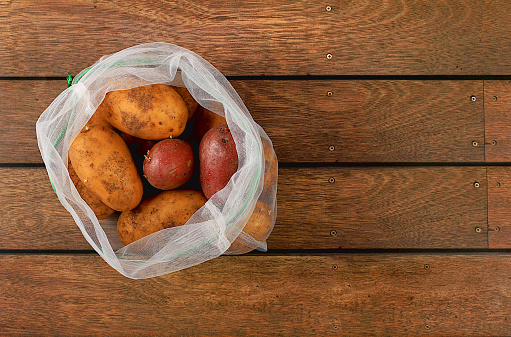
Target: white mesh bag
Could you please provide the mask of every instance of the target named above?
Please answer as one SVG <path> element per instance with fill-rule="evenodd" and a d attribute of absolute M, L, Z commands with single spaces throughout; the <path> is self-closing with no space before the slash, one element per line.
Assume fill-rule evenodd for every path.
<path fill-rule="evenodd" d="M 166 43 L 150 43 L 131 47 L 114 54 L 102 57 L 99 61 L 76 76 L 72 85 L 61 93 L 41 115 L 36 124 L 38 145 L 53 187 L 62 205 L 69 211 L 88 242 L 108 264 L 129 278 L 140 279 L 162 275 L 196 265 L 224 254 L 237 254 L 228 248 L 236 239 L 248 247 L 266 251 L 266 242 L 256 240 L 242 230 L 254 209 L 257 201 L 261 200 L 270 206 L 273 226 L 276 215 L 276 197 L 277 181 L 263 194 L 265 164 L 263 141 L 272 149 L 271 141 L 264 131 L 253 119 L 239 96 L 224 76 L 208 62 L 196 54 L 178 46 Z M 118 245 L 119 240 L 114 230 L 108 229 L 105 220 L 99 221 L 88 205 L 83 201 L 71 180 L 67 168 L 69 147 L 75 137 L 85 125 L 109 91 L 130 89 L 137 86 L 162 83 L 186 88 L 200 105 L 226 118 L 235 142 L 239 161 L 238 169 L 225 188 L 217 193 L 182 226 L 165 229 L 138 240 L 126 246 Z"/>

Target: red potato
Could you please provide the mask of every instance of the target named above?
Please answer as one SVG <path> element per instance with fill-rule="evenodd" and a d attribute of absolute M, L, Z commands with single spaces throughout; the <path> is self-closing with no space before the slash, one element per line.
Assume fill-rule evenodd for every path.
<path fill-rule="evenodd" d="M 147 154 L 144 161 L 143 166 L 144 175 L 151 185 L 159 189 L 166 190 L 177 188 L 187 182 L 192 177 L 194 170 L 194 157 L 191 145 L 184 141 L 179 139 L 166 139 L 155 144 Z"/>
<path fill-rule="evenodd" d="M 200 144 L 199 151 L 199 178 L 205 196 L 208 200 L 216 193 L 225 187 L 231 177 L 238 170 L 238 156 L 234 140 L 227 124 L 221 124 L 208 131 L 204 136 Z"/>

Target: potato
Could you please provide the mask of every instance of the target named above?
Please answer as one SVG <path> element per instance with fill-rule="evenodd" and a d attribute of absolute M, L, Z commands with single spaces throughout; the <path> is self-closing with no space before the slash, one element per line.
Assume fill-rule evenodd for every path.
<path fill-rule="evenodd" d="M 174 138 L 180 135 L 185 129 L 188 118 L 188 110 L 185 103 L 179 94 L 170 86 L 162 84 L 148 85 L 142 86 L 127 90 L 122 90 L 109 92 L 104 99 L 109 108 L 103 111 L 105 120 L 117 129 L 135 137 L 150 140 L 161 140 L 167 138 Z"/>
<path fill-rule="evenodd" d="M 278 171 L 278 163 L 276 155 L 271 145 L 263 140 L 263 147 L 264 151 L 265 163 L 264 182 L 263 193 L 268 192 L 272 188 L 274 184 L 277 179 Z"/>
<path fill-rule="evenodd" d="M 141 200 L 143 192 L 142 182 L 137 169 L 127 146 L 119 135 L 110 128 L 97 124 L 85 127 L 83 131 L 79 133 L 71 145 L 69 151 L 69 158 L 78 176 L 85 186 L 98 196 L 101 201 L 115 210 L 120 211 L 131 209 L 137 206 Z"/>
<path fill-rule="evenodd" d="M 183 99 L 187 107 L 188 111 L 188 121 L 190 121 L 194 116 L 199 106 L 198 102 L 197 102 L 185 87 L 172 87 Z"/>
<path fill-rule="evenodd" d="M 177 188 L 190 180 L 194 172 L 194 156 L 192 148 L 190 144 L 180 139 L 167 139 L 159 142 L 151 148 L 145 157 L 143 167 L 144 175 L 151 185 L 159 189 L 166 190 Z"/>
<path fill-rule="evenodd" d="M 193 129 L 198 141 L 200 141 L 206 133 L 211 129 L 221 124 L 226 124 L 227 122 L 225 118 L 211 111 L 200 106 L 198 110 L 197 115 L 194 122 Z"/>
<path fill-rule="evenodd" d="M 106 205 L 91 191 L 87 188 L 79 178 L 72 166 L 71 163 L 68 163 L 68 169 L 70 177 L 74 184 L 77 190 L 82 198 L 92 210 L 96 216 L 100 220 L 106 218 L 115 212 L 114 210 Z"/>
<path fill-rule="evenodd" d="M 199 147 L 199 176 L 201 185 L 205 196 L 209 199 L 216 193 L 225 187 L 231 177 L 238 170 L 238 157 L 235 143 L 227 124 L 221 124 L 210 130 L 204 136 Z"/>
<path fill-rule="evenodd" d="M 258 241 L 265 241 L 268 237 L 272 228 L 273 218 L 272 210 L 270 209 L 269 205 L 262 201 L 258 200 L 252 214 L 243 230 L 246 233 Z M 240 254 L 246 253 L 254 249 L 249 247 L 238 237 L 231 245 L 227 252 L 231 253 Z"/>
<path fill-rule="evenodd" d="M 184 225 L 196 211 L 202 207 L 207 201 L 201 192 L 190 189 L 165 191 L 144 200 L 135 209 L 123 212 L 118 219 L 117 230 L 119 237 L 124 244 L 127 245 L 143 237 L 166 228 Z"/>
<path fill-rule="evenodd" d="M 97 124 L 103 125 L 107 127 L 112 128 L 112 126 L 105 120 L 104 116 L 106 112 L 105 110 L 108 110 L 109 108 L 106 103 L 106 102 L 103 101 L 89 120 L 86 124 L 86 126 Z"/>

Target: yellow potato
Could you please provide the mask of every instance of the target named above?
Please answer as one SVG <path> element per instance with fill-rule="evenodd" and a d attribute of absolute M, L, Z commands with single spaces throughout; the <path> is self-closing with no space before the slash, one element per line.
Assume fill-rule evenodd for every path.
<path fill-rule="evenodd" d="M 187 107 L 189 115 L 188 116 L 188 121 L 190 121 L 193 117 L 199 106 L 198 102 L 196 101 L 185 87 L 173 87 L 183 99 Z"/>
<path fill-rule="evenodd" d="M 275 183 L 277 179 L 278 171 L 278 163 L 276 155 L 273 149 L 270 145 L 263 140 L 263 146 L 265 159 L 265 163 L 264 182 L 263 193 L 268 191 L 272 188 Z"/>
<path fill-rule="evenodd" d="M 269 206 L 269 205 L 262 201 L 258 200 L 254 209 L 254 211 L 243 230 L 244 232 L 248 234 L 255 239 L 259 241 L 265 241 L 269 235 L 272 228 L 273 216 L 272 211 Z M 250 248 L 240 239 L 236 239 L 231 245 L 227 252 L 231 253 L 240 254 L 246 253 L 251 251 L 255 248 Z"/>
<path fill-rule="evenodd" d="M 117 225 L 117 230 L 119 237 L 123 243 L 127 245 L 141 238 L 166 228 L 184 225 L 196 211 L 204 205 L 207 201 L 203 194 L 197 190 L 187 189 L 169 190 L 148 198 L 141 202 L 139 206 L 132 210 L 121 213 Z"/>
<path fill-rule="evenodd" d="M 174 138 L 180 135 L 185 129 L 189 114 L 186 104 L 180 95 L 170 86 L 162 84 L 148 85 L 142 86 L 127 90 L 114 91 L 107 93 L 104 100 L 110 109 L 103 110 L 105 120 L 114 127 L 119 130 L 135 137 L 148 140 L 161 140 L 167 138 Z"/>
<path fill-rule="evenodd" d="M 72 165 L 78 176 L 87 188 L 97 195 L 102 202 L 113 209 L 119 211 L 129 210 L 135 207 L 140 203 L 143 192 L 142 182 L 137 169 L 127 146 L 119 135 L 111 129 L 103 125 L 97 125 L 86 126 L 83 131 L 79 133 L 71 145 L 69 151 L 69 155 Z"/>
<path fill-rule="evenodd" d="M 100 124 L 110 128 L 112 128 L 112 126 L 104 119 L 105 111 L 106 110 L 110 108 L 105 104 L 107 103 L 103 101 L 89 120 L 86 124 L 86 126 L 88 126 L 96 124 Z"/>
<path fill-rule="evenodd" d="M 116 211 L 106 205 L 91 191 L 87 188 L 79 178 L 72 166 L 71 163 L 68 163 L 68 170 L 71 178 L 79 193 L 82 198 L 89 206 L 93 211 L 99 220 L 106 218 Z"/>

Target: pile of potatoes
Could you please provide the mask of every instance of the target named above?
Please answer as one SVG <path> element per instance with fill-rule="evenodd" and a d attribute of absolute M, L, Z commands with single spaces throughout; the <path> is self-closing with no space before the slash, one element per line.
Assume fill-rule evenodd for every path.
<path fill-rule="evenodd" d="M 103 219 L 117 212 L 121 212 L 117 224 L 117 232 L 122 242 L 127 245 L 143 237 L 163 229 L 182 225 L 217 192 L 224 188 L 238 167 L 238 156 L 233 138 L 224 118 L 200 106 L 185 88 L 171 86 L 163 84 L 156 84 L 136 87 L 132 89 L 109 92 L 97 110 L 72 143 L 69 150 L 69 174 L 82 198 L 91 208 L 99 219 Z M 273 216 L 270 206 L 259 200 L 244 230 L 257 240 L 262 241 L 266 239 L 271 229 Z M 263 142 L 265 159 L 264 194 L 271 189 L 277 178 L 277 160 L 272 147 Z M 230 250 L 240 254 L 252 249 L 236 239 Z"/>

